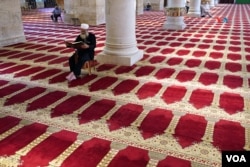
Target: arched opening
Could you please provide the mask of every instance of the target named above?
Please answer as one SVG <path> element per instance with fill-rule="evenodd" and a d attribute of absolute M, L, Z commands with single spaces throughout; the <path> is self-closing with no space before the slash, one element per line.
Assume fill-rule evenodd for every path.
<path fill-rule="evenodd" d="M 167 5 L 167 0 L 164 0 L 164 7 L 168 6 Z"/>
<path fill-rule="evenodd" d="M 47 8 L 56 7 L 54 6 L 58 4 L 57 3 L 56 0 L 44 0 L 44 7 Z"/>

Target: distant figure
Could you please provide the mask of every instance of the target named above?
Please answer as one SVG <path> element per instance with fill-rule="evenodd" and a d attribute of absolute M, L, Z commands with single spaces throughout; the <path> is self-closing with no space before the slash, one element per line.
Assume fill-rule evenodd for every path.
<path fill-rule="evenodd" d="M 186 13 L 188 13 L 189 9 L 189 7 L 190 1 L 188 0 L 186 0 L 186 4 L 185 5 L 186 9 Z"/>
<path fill-rule="evenodd" d="M 223 18 L 217 17 L 216 18 L 218 22 L 219 23 L 223 23 L 221 22 L 226 23 L 228 23 L 228 18 L 226 18 L 226 17 L 222 19 Z"/>
<path fill-rule="evenodd" d="M 200 7 L 201 13 L 201 17 L 205 17 L 207 14 L 209 17 L 213 17 L 212 16 L 209 12 L 209 10 L 208 12 L 202 4 Z"/>
<path fill-rule="evenodd" d="M 58 17 L 61 17 L 61 9 L 57 6 L 55 6 L 54 11 L 53 9 L 51 17 L 52 21 L 57 22 L 58 21 Z"/>
<path fill-rule="evenodd" d="M 228 19 L 227 18 L 223 18 L 223 23 L 228 23 Z"/>
<path fill-rule="evenodd" d="M 151 9 L 151 7 L 150 3 L 147 3 L 146 7 L 146 11 L 152 10 Z"/>

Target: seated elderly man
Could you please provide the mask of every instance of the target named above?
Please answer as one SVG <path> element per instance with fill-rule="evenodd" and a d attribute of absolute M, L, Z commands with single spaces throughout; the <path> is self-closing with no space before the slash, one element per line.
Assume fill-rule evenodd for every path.
<path fill-rule="evenodd" d="M 90 32 L 88 32 L 89 26 L 90 25 L 82 23 L 80 27 L 80 33 L 76 38 L 74 42 L 75 43 L 72 43 L 65 41 L 66 46 L 68 47 L 72 47 L 76 49 L 75 53 L 69 58 L 69 60 L 70 74 L 65 78 L 69 81 L 71 81 L 75 79 L 80 78 L 81 70 L 82 66 L 84 65 L 86 61 L 92 60 L 94 59 L 94 55 L 96 44 L 96 38 L 94 34 Z"/>

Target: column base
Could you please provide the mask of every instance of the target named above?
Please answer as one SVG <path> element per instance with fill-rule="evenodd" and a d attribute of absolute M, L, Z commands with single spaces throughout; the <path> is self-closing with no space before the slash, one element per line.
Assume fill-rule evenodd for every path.
<path fill-rule="evenodd" d="M 1 39 L 0 42 L 0 47 L 11 45 L 19 43 L 26 42 L 26 40 L 25 36 L 18 36 L 18 37 L 6 39 Z"/>
<path fill-rule="evenodd" d="M 164 29 L 173 30 L 181 30 L 185 29 L 186 25 L 187 24 L 164 24 L 163 27 Z"/>
<path fill-rule="evenodd" d="M 174 17 L 168 16 L 167 19 L 168 20 L 164 23 L 163 28 L 163 29 L 176 30 L 183 30 L 186 26 L 186 24 L 184 22 L 184 17 L 182 16 L 178 17 Z"/>
<path fill-rule="evenodd" d="M 113 64 L 118 65 L 131 66 L 137 62 L 141 59 L 143 58 L 143 52 L 142 50 L 138 50 L 137 52 L 132 55 L 126 55 L 128 56 L 121 55 L 123 56 L 115 55 L 109 55 L 104 52 L 106 51 L 101 52 L 100 54 L 95 57 L 97 57 L 97 61 L 104 64 Z"/>
<path fill-rule="evenodd" d="M 77 17 L 72 14 L 64 14 L 64 21 L 65 23 L 73 25 L 78 26 L 80 25 L 80 21 L 78 17 Z"/>
<path fill-rule="evenodd" d="M 190 12 L 186 15 L 189 17 L 200 17 L 200 12 L 197 13 L 193 12 L 194 13 Z"/>

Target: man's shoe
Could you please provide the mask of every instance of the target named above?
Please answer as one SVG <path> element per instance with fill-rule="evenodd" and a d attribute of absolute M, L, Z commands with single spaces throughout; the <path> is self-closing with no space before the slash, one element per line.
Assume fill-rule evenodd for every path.
<path fill-rule="evenodd" d="M 69 82 L 76 79 L 76 77 L 72 71 L 67 77 L 66 75 L 66 78 Z"/>

